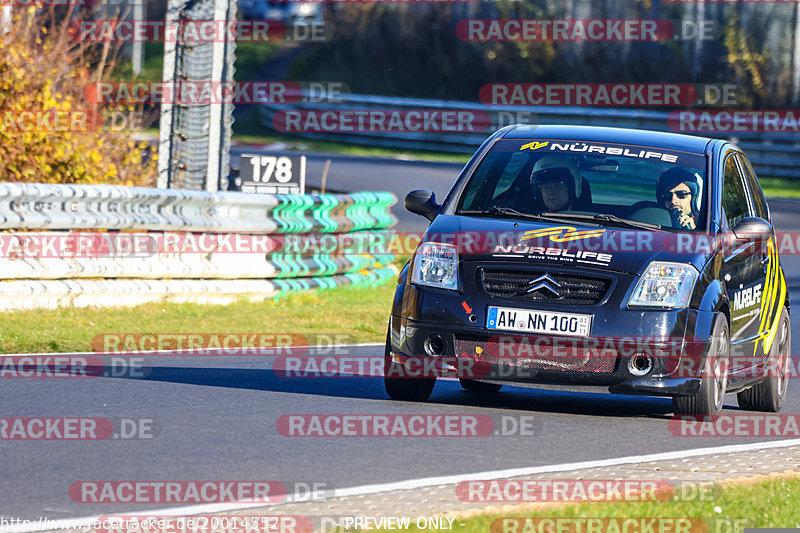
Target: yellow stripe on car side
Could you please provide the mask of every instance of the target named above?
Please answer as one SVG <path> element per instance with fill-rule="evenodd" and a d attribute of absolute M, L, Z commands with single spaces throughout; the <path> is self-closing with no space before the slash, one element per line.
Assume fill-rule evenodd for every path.
<path fill-rule="evenodd" d="M 758 337 L 754 344 L 754 350 L 753 357 L 757 354 L 758 343 L 762 336 L 767 322 L 768 312 L 769 293 L 772 285 L 772 274 L 774 262 L 772 261 L 771 250 L 772 241 L 771 238 L 767 245 L 768 263 L 764 289 L 762 292 L 762 298 L 760 312 L 760 323 L 758 331 Z"/>
<path fill-rule="evenodd" d="M 764 341 L 764 345 L 765 353 L 769 353 L 777 331 L 781 315 L 780 311 L 782 307 L 781 304 L 785 298 L 786 288 L 785 280 L 782 271 L 778 269 L 779 280 L 780 288 L 779 295 L 777 299 L 778 304 L 776 308 L 775 316 L 773 323 L 765 340 Z"/>
<path fill-rule="evenodd" d="M 769 263 L 772 267 L 770 271 L 771 275 L 770 291 L 769 295 L 766 321 L 762 333 L 764 336 L 769 329 L 774 314 L 777 293 L 779 289 L 778 278 L 780 271 L 776 249 L 772 245 L 772 240 L 769 241 L 768 250 L 770 259 Z"/>

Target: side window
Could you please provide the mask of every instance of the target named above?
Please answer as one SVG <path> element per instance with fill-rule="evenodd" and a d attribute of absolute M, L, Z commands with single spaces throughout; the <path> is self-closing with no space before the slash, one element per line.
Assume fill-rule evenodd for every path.
<path fill-rule="evenodd" d="M 489 173 L 493 166 L 493 161 L 498 155 L 489 153 L 469 181 L 465 190 L 462 195 L 461 204 L 461 209 L 469 210 L 478 209 L 482 209 L 482 205 L 485 201 L 486 190 L 488 186 L 488 179 Z"/>
<path fill-rule="evenodd" d="M 733 229 L 743 217 L 748 216 L 748 206 L 746 194 L 736 162 L 735 157 L 732 155 L 726 159 L 724 169 L 723 194 L 723 207 L 729 228 Z"/>
<path fill-rule="evenodd" d="M 496 198 L 511 188 L 520 175 L 520 171 L 526 166 L 529 160 L 529 156 L 524 152 L 517 152 L 512 154 L 507 164 L 503 170 L 496 187 L 492 199 Z"/>
<path fill-rule="evenodd" d="M 755 173 L 747 157 L 739 153 L 739 159 L 744 170 L 745 176 L 749 190 L 756 216 L 761 218 L 767 220 L 769 216 L 767 204 L 762 189 Z"/>

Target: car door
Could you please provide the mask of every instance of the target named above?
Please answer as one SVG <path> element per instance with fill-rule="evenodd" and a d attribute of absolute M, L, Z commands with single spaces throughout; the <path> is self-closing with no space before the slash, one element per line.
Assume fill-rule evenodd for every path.
<path fill-rule="evenodd" d="M 781 305 L 775 301 L 779 282 L 779 265 L 777 249 L 777 243 L 773 227 L 773 233 L 768 242 L 758 242 L 758 249 L 753 254 L 758 256 L 761 269 L 764 279 L 761 301 L 759 307 L 758 329 L 757 334 L 762 337 L 756 340 L 754 352 L 757 357 L 761 355 L 766 356 L 763 338 L 774 321 L 777 313 L 781 312 Z M 749 194 L 750 204 L 755 216 L 772 223 L 768 206 L 759 182 L 750 162 L 744 154 L 741 153 L 737 155 Z"/>
<path fill-rule="evenodd" d="M 760 328 L 760 311 L 765 279 L 765 275 L 759 251 L 760 245 L 757 238 L 736 239 L 732 231 L 744 217 L 756 216 L 751 205 L 745 180 L 737 153 L 731 149 L 726 155 L 723 165 L 723 195 L 722 199 L 724 231 L 729 237 L 729 246 L 726 247 L 722 272 L 729 300 L 731 323 L 731 355 L 733 368 L 741 368 L 752 365 Z M 745 357 L 749 360 L 740 359 Z"/>

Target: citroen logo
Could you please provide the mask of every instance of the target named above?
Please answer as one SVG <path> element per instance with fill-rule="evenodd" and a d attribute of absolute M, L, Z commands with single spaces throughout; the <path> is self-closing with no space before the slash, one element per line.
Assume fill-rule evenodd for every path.
<path fill-rule="evenodd" d="M 546 273 L 528 282 L 528 288 L 526 289 L 526 293 L 531 293 L 538 290 L 548 290 L 555 296 L 559 296 L 557 289 L 561 287 L 561 285 L 547 273 Z"/>

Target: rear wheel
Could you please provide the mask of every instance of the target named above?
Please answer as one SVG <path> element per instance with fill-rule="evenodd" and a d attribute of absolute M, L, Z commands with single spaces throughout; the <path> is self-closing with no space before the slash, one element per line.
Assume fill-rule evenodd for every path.
<path fill-rule="evenodd" d="M 391 399 L 403 401 L 415 401 L 420 402 L 425 401 L 430 397 L 437 378 L 413 378 L 405 377 L 407 373 L 402 365 L 396 363 L 392 360 L 389 333 L 387 330 L 386 347 L 385 345 L 384 377 L 385 389 L 388 395 Z"/>
<path fill-rule="evenodd" d="M 784 306 L 781 313 L 777 331 L 767 359 L 767 378 L 756 385 L 739 393 L 737 397 L 740 408 L 746 410 L 776 412 L 780 410 L 787 394 L 791 359 L 791 328 L 788 311 Z"/>
<path fill-rule="evenodd" d="M 692 396 L 673 396 L 673 411 L 678 414 L 702 415 L 716 420 L 723 407 L 727 385 L 729 358 L 729 337 L 727 321 L 723 315 L 717 315 L 714 322 L 710 347 L 703 367 L 700 371 L 701 384 L 697 393 Z"/>
<path fill-rule="evenodd" d="M 459 379 L 461 386 L 466 390 L 477 392 L 492 393 L 499 392 L 502 387 L 500 384 L 488 383 L 466 379 Z"/>

